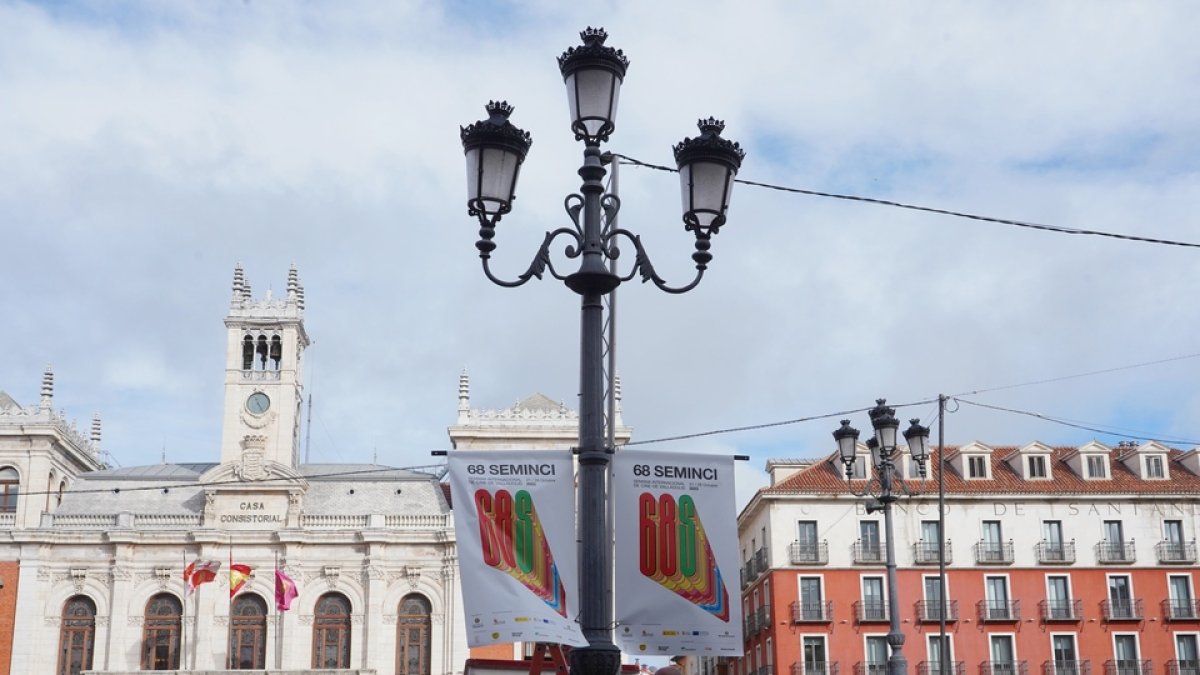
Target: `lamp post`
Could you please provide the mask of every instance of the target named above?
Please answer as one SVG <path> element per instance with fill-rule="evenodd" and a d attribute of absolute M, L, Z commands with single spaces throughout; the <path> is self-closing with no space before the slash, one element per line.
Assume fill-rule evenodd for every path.
<path fill-rule="evenodd" d="M 868 412 L 875 435 L 865 443 L 871 454 L 873 466 L 879 477 L 879 494 L 871 496 L 866 507 L 868 513 L 883 511 L 885 524 L 889 617 L 890 628 L 887 638 L 890 648 L 887 675 L 907 675 L 908 667 L 902 649 L 905 639 L 901 631 L 897 598 L 897 578 L 892 505 L 900 497 L 895 491 L 897 476 L 897 434 L 900 424 L 895 415 L 895 409 L 887 406 L 885 399 L 877 399 L 876 406 Z M 856 460 L 859 431 L 850 426 L 850 420 L 842 420 L 840 428 L 832 432 L 849 481 L 852 477 Z M 921 476 L 925 475 L 925 464 L 929 457 L 929 429 L 919 424 L 919 419 L 911 419 L 909 428 L 903 433 L 912 459 L 917 462 Z"/>
<path fill-rule="evenodd" d="M 506 101 L 487 104 L 489 117 L 460 129 L 467 164 L 468 214 L 477 218 L 480 228 L 476 245 L 486 278 L 503 287 L 517 287 L 547 273 L 581 296 L 580 387 L 578 455 L 578 522 L 580 624 L 589 646 L 571 651 L 571 672 L 583 675 L 613 675 L 620 666 L 620 652 L 612 640 L 613 614 L 611 592 L 613 569 L 609 553 L 611 541 L 607 519 L 607 469 L 613 448 L 605 443 L 603 411 L 602 297 L 636 275 L 669 293 L 684 293 L 698 285 L 711 259 L 711 239 L 725 223 L 731 189 L 745 152 L 737 144 L 720 136 L 724 123 L 712 118 L 700 121 L 700 136 L 683 140 L 673 148 L 680 176 L 685 230 L 694 234 L 695 277 L 686 286 L 672 287 L 656 273 L 638 235 L 613 225 L 621 203 L 616 195 L 605 193 L 602 180 L 612 156 L 601 152 L 600 145 L 614 132 L 619 91 L 629 63 L 623 52 L 605 45 L 607 34 L 602 28 L 588 28 L 580 33 L 583 44 L 566 50 L 557 60 L 567 88 L 572 132 L 584 145 L 580 193 L 568 195 L 564 205 L 573 225 L 548 232 L 528 268 L 514 280 L 499 279 L 489 266 L 497 223 L 511 211 L 519 171 L 531 145 L 531 135 L 507 121 L 514 109 Z M 565 257 L 578 260 L 578 270 L 564 276 L 556 270 L 550 255 L 551 243 L 560 237 L 566 238 Z M 618 259 L 620 237 L 632 245 L 636 256 L 627 275 L 611 271 L 607 263 Z"/>

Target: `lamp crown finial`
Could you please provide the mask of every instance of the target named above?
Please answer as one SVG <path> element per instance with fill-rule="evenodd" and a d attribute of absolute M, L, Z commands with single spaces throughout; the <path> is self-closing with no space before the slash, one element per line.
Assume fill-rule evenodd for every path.
<path fill-rule="evenodd" d="M 494 117 L 498 116 L 503 120 L 507 120 L 515 109 L 513 106 L 506 101 L 496 101 L 492 100 L 486 105 L 486 109 L 490 116 Z"/>
<path fill-rule="evenodd" d="M 724 120 L 718 120 L 711 116 L 709 118 L 697 120 L 698 127 L 702 133 L 718 135 L 724 130 L 725 126 Z"/>
<path fill-rule="evenodd" d="M 603 27 L 591 27 L 589 26 L 580 32 L 580 37 L 585 45 L 603 45 L 606 40 L 608 35 Z"/>

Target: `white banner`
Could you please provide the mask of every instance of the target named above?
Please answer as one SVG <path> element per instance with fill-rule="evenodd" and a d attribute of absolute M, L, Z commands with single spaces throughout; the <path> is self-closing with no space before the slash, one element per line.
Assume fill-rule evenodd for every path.
<path fill-rule="evenodd" d="M 715 656 L 742 656 L 743 650 L 741 605 L 738 594 L 737 512 L 734 490 L 734 459 L 726 456 L 650 451 L 622 450 L 614 456 L 612 490 L 616 537 L 615 566 L 616 642 L 628 654 L 660 655 L 691 654 Z"/>
<path fill-rule="evenodd" d="M 468 644 L 472 647 L 498 643 L 543 642 L 587 646 L 576 620 L 577 561 L 575 537 L 573 461 L 569 451 L 455 450 L 447 453 Z"/>

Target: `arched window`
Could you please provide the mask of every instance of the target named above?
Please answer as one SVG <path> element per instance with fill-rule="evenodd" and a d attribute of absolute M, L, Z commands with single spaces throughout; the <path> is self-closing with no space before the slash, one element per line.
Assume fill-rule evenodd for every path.
<path fill-rule="evenodd" d="M 229 669 L 265 669 L 266 639 L 266 623 L 267 607 L 265 601 L 258 595 L 251 593 L 244 593 L 237 596 L 232 602 L 230 622 Z"/>
<path fill-rule="evenodd" d="M 255 350 L 253 337 L 247 334 L 243 339 L 242 348 L 243 370 L 252 370 L 254 354 Z"/>
<path fill-rule="evenodd" d="M 327 593 L 319 598 L 316 604 L 314 620 L 313 651 L 312 668 L 350 668 L 350 640 L 351 636 L 350 603 L 346 597 L 337 593 Z"/>
<path fill-rule="evenodd" d="M 0 469 L 0 513 L 15 513 L 17 509 L 17 499 L 19 495 L 19 475 L 15 469 L 11 467 L 4 467 Z"/>
<path fill-rule="evenodd" d="M 420 595 L 411 594 L 404 597 L 400 602 L 397 620 L 398 627 L 397 642 L 397 675 L 430 675 L 431 634 L 431 606 L 427 599 Z"/>
<path fill-rule="evenodd" d="M 258 370 L 266 370 L 268 355 L 268 344 L 266 336 L 260 335 L 257 340 L 256 353 L 260 358 Z"/>
<path fill-rule="evenodd" d="M 65 603 L 61 620 L 59 652 L 57 675 L 77 675 L 83 670 L 90 670 L 92 667 L 95 630 L 96 604 L 87 596 L 74 596 Z"/>
<path fill-rule="evenodd" d="M 63 498 L 67 485 L 66 481 L 64 480 L 59 483 L 57 494 L 57 500 L 56 505 L 60 506 L 62 502 Z"/>
<path fill-rule="evenodd" d="M 164 593 L 153 596 L 146 605 L 144 621 L 142 664 L 142 670 L 178 670 L 180 661 L 180 640 L 182 624 L 182 605 L 178 598 L 170 594 Z"/>
<path fill-rule="evenodd" d="M 272 362 L 272 370 L 279 370 L 282 357 L 282 348 L 280 336 L 277 335 L 272 337 L 270 345 L 270 358 Z"/>

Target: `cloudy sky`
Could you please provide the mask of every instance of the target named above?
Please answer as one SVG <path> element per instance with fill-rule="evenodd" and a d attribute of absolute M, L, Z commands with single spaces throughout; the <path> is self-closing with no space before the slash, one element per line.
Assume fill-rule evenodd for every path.
<path fill-rule="evenodd" d="M 575 406 L 578 371 L 578 298 L 555 281 L 502 290 L 484 279 L 475 256 L 476 225 L 467 216 L 459 126 L 481 118 L 489 98 L 515 104 L 514 122 L 534 134 L 515 209 L 499 228 L 495 268 L 512 276 L 524 269 L 544 231 L 567 224 L 561 200 L 577 188 L 581 146 L 569 134 L 564 88 L 554 59 L 585 26 L 602 25 L 631 59 L 611 150 L 648 162 L 671 164 L 670 145 L 695 132 L 696 118 L 717 115 L 747 150 L 742 179 L 1075 227 L 1200 242 L 1200 52 L 1194 48 L 1200 17 L 1191 3 L 1060 3 L 520 2 L 253 2 L 0 4 L 0 389 L 33 404 L 46 363 L 56 372 L 56 403 L 85 426 L 95 410 L 104 416 L 104 447 L 120 465 L 218 458 L 225 327 L 233 265 L 240 260 L 257 293 L 284 290 L 288 264 L 296 263 L 307 291 L 308 389 L 315 395 L 311 460 L 426 464 L 431 450 L 447 448 L 460 370 L 469 370 L 475 407 L 502 408 L 535 391 Z M 639 441 L 867 408 L 878 395 L 899 403 L 1168 359 L 1167 363 L 963 397 L 1192 447 L 1200 408 L 1195 357 L 1197 327 L 1198 250 L 1056 234 L 740 185 L 705 282 L 689 295 L 669 296 L 637 283 L 621 288 L 619 334 L 625 417 Z M 662 275 L 690 279 L 691 240 L 680 224 L 677 178 L 667 173 L 622 166 L 622 224 L 641 233 Z M 756 485 L 765 459 L 830 453 L 836 418 L 645 446 L 751 454 L 741 485 Z M 946 421 L 947 441 L 995 444 L 1117 442 L 1114 436 L 962 404 Z M 930 421 L 934 406 L 926 404 L 900 411 Z"/>

